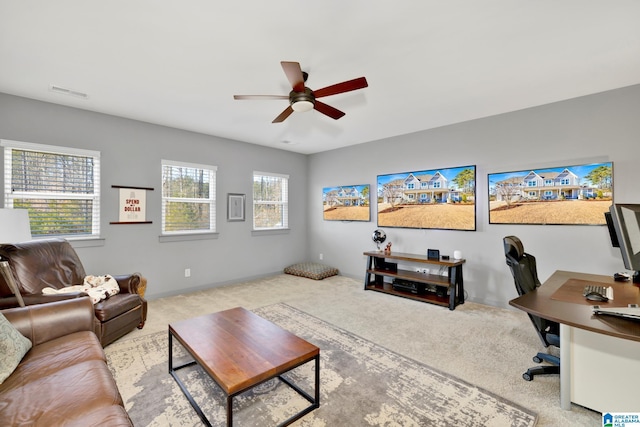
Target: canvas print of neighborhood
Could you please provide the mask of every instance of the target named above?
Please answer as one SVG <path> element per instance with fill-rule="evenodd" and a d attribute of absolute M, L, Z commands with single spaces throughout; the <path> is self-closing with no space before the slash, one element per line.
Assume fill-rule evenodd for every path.
<path fill-rule="evenodd" d="M 476 166 L 469 166 L 382 175 L 377 176 L 377 203 L 378 213 L 377 218 L 378 226 L 429 229 L 442 229 L 476 231 L 475 200 Z"/>
<path fill-rule="evenodd" d="M 323 188 L 323 216 L 324 220 L 348 221 L 370 221 L 370 184 L 364 185 L 351 185 L 336 187 L 331 187 Z"/>
<path fill-rule="evenodd" d="M 563 224 L 602 225 L 606 223 L 604 213 L 608 211 L 613 199 L 613 166 L 611 162 L 592 164 L 489 174 L 489 224 L 545 224 L 554 225 Z"/>

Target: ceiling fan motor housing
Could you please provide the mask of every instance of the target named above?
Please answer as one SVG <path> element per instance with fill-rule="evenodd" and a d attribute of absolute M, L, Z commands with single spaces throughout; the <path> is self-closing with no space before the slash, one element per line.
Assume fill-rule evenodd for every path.
<path fill-rule="evenodd" d="M 315 97 L 313 93 L 309 88 L 305 87 L 304 92 L 297 92 L 292 90 L 289 95 L 290 104 L 294 111 L 308 111 L 314 108 L 315 101 Z"/>

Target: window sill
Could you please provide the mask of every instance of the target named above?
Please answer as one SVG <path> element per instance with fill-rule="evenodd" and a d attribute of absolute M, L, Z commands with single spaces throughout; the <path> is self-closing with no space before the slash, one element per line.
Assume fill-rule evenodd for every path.
<path fill-rule="evenodd" d="M 289 234 L 290 230 L 289 228 L 284 228 L 283 229 L 279 229 L 257 230 L 252 230 L 251 233 L 252 236 L 261 236 L 274 235 Z"/>
<path fill-rule="evenodd" d="M 162 243 L 201 240 L 218 239 L 219 233 L 216 232 L 212 233 L 187 233 L 181 234 L 163 235 L 159 236 L 159 242 Z"/>

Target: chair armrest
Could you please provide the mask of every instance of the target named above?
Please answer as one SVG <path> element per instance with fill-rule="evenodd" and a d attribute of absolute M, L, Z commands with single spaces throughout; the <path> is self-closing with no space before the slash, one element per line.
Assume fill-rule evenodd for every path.
<path fill-rule="evenodd" d="M 88 294 L 81 292 L 72 292 L 68 293 L 43 295 L 44 294 L 21 295 L 26 306 L 32 305 L 49 303 L 57 301 L 87 297 Z M 0 298 L 0 310 L 18 307 L 20 306 L 19 302 L 15 296 Z"/>
<path fill-rule="evenodd" d="M 44 304 L 40 304 L 3 310 L 2 313 L 21 333 L 32 341 L 34 346 L 75 332 L 84 331 L 94 332 L 94 308 L 90 298 L 84 297 Z"/>
<path fill-rule="evenodd" d="M 117 281 L 119 286 L 122 293 L 126 293 L 137 294 L 143 297 L 146 290 L 146 285 L 147 281 L 146 278 L 142 277 L 140 273 L 131 273 L 133 274 L 121 275 L 113 275 L 114 279 Z"/>
<path fill-rule="evenodd" d="M 20 306 L 19 302 L 15 296 L 8 296 L 6 297 L 0 298 L 0 310 L 4 310 L 6 309 L 18 307 Z"/>

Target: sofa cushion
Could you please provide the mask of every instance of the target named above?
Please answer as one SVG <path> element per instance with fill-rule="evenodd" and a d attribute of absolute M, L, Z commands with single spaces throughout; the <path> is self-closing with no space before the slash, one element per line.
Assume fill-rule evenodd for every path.
<path fill-rule="evenodd" d="M 25 355 L 32 346 L 31 341 L 22 335 L 5 317 L 1 312 L 0 315 L 0 384 L 13 373 Z"/>
<path fill-rule="evenodd" d="M 57 426 L 68 425 L 69 421 L 79 420 L 75 425 L 94 426 L 105 425 L 104 420 L 92 418 L 105 415 L 100 413 L 99 409 L 124 405 L 112 375 L 104 361 L 98 360 L 81 360 L 72 365 L 45 375 L 28 378 L 21 386 L 6 390 L 0 389 L 2 397 L 2 405 L 0 405 L 0 417 L 4 425 L 28 425 Z M 117 410 L 123 422 L 130 422 L 123 411 Z"/>
<path fill-rule="evenodd" d="M 15 374 L 6 380 L 2 387 L 3 391 L 22 387 L 27 383 L 41 377 L 46 376 L 88 360 L 106 361 L 101 345 L 95 334 L 89 331 L 82 331 L 73 333 L 63 337 L 57 338 L 35 346 L 29 352 L 15 370 Z"/>
<path fill-rule="evenodd" d="M 317 263 L 307 262 L 300 263 L 294 264 L 285 268 L 284 273 L 308 278 L 312 279 L 319 280 L 336 275 L 340 272 L 336 268 Z"/>

